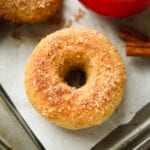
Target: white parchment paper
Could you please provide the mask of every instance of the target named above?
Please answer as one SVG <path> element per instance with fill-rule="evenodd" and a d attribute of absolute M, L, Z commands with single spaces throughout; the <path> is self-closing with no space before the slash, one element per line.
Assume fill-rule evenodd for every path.
<path fill-rule="evenodd" d="M 57 27 L 51 24 L 51 21 L 46 23 L 34 24 L 23 25 L 18 28 L 11 24 L 6 22 L 0 22 L 0 81 L 5 89 L 20 112 L 37 137 L 38 137 L 47 150 L 53 149 L 54 150 L 88 150 L 120 124 L 127 123 L 134 115 L 134 114 L 150 101 L 150 58 L 132 57 L 125 57 L 125 46 L 123 41 L 118 38 L 118 34 L 120 26 L 127 25 L 135 28 L 146 34 L 150 34 L 150 9 L 147 10 L 135 16 L 130 17 L 121 19 L 109 19 L 98 15 L 84 8 L 78 1 L 74 1 L 64 0 L 64 4 L 62 14 L 66 19 L 70 19 L 74 20 L 74 15 L 77 14 L 79 8 L 85 11 L 85 16 L 77 22 L 73 21 L 72 27 L 84 26 L 100 31 L 106 35 L 116 46 L 124 59 L 126 65 L 127 71 L 127 80 L 126 91 L 122 102 L 115 113 L 106 121 L 99 126 L 91 127 L 91 128 L 74 131 L 66 130 L 52 124 L 40 116 L 33 108 L 30 104 L 25 93 L 24 86 L 24 71 L 25 65 L 29 57 L 37 43 L 47 34 L 54 31 Z M 15 40 L 12 36 L 13 32 L 18 32 L 21 37 L 21 41 Z"/>

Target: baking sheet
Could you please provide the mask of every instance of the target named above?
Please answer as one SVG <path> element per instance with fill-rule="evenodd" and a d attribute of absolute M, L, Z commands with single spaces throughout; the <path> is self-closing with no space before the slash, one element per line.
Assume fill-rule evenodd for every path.
<path fill-rule="evenodd" d="M 85 9 L 78 1 L 70 1 L 64 0 L 64 4 L 61 15 L 64 16 L 66 20 L 73 19 L 72 27 L 82 26 L 86 26 L 93 29 L 100 31 L 106 35 L 116 46 L 120 52 L 124 59 L 125 63 L 127 67 L 127 80 L 126 91 L 122 102 L 115 113 L 106 121 L 99 126 L 91 127 L 91 128 L 74 131 L 67 130 L 56 126 L 52 124 L 43 118 L 33 109 L 28 100 L 25 93 L 24 86 L 24 68 L 27 61 L 32 51 L 36 45 L 40 40 L 42 38 L 49 33 L 61 27 L 50 21 L 45 23 L 35 24 L 23 25 L 19 27 L 15 25 L 10 24 L 6 22 L 0 22 L 0 81 L 7 92 L 20 112 L 35 134 L 42 142 L 46 149 L 63 150 L 88 150 L 120 124 L 127 123 L 134 115 L 137 111 L 150 101 L 150 58 L 132 57 L 125 57 L 125 46 L 123 41 L 118 38 L 119 27 L 123 25 L 128 25 L 137 29 L 141 31 L 146 34 L 150 35 L 150 8 L 138 15 L 127 18 L 121 19 L 109 19 L 98 15 L 90 11 Z M 74 15 L 78 13 L 79 8 L 85 11 L 85 16 L 78 22 L 74 21 Z"/>
<path fill-rule="evenodd" d="M 0 126 L 0 150 L 28 150 L 30 144 L 30 149 L 33 150 L 45 150 L 44 148 L 39 141 L 32 132 L 20 114 L 16 109 L 12 102 L 5 91 L 4 90 L 0 84 L 0 121 L 1 119 Z"/>

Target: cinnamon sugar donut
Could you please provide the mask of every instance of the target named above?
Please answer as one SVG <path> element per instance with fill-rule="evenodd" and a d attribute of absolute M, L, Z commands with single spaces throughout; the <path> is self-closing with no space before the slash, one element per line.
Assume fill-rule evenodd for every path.
<path fill-rule="evenodd" d="M 25 23 L 38 22 L 43 21 L 47 19 L 52 16 L 54 16 L 59 9 L 61 5 L 62 1 L 63 0 L 0 0 L 0 18 L 11 21 L 17 23 Z"/>
<path fill-rule="evenodd" d="M 58 31 L 49 35 L 40 42 L 35 49 L 32 54 L 28 62 L 26 67 L 25 78 L 25 83 L 26 91 L 31 103 L 38 112 L 49 120 L 56 124 L 68 129 L 76 129 L 85 128 L 102 123 L 105 120 L 112 114 L 120 102 L 122 98 L 124 91 L 126 77 L 125 74 L 125 68 L 121 57 L 116 49 L 110 41 L 103 35 L 99 32 L 85 28 L 69 28 L 62 30 Z M 69 81 L 70 75 L 73 81 L 74 76 L 77 72 L 80 77 L 84 78 L 84 81 L 78 83 L 79 87 Z"/>

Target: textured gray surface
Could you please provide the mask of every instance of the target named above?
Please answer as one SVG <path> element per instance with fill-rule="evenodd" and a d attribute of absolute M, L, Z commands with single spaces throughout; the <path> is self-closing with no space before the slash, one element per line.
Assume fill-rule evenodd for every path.
<path fill-rule="evenodd" d="M 150 146 L 150 108 L 150 103 L 145 106 L 139 111 L 136 114 L 128 124 L 122 125 L 118 127 L 107 136 L 100 142 L 95 146 L 91 149 L 94 150 L 148 150 L 148 149 Z"/>
<path fill-rule="evenodd" d="M 150 9 L 143 12 L 137 15 L 128 18 L 120 19 L 109 19 L 95 14 L 87 10 L 76 1 L 69 1 L 65 0 L 64 3 L 63 13 L 65 17 L 69 19 L 73 19 L 75 14 L 78 12 L 78 8 L 84 9 L 86 13 L 85 17 L 78 22 L 73 22 L 72 27 L 82 26 L 86 26 L 102 32 L 114 43 L 120 52 L 124 59 L 125 63 L 127 67 L 127 82 L 126 91 L 122 102 L 115 113 L 105 122 L 101 125 L 77 131 L 71 131 L 60 128 L 50 123 L 40 116 L 32 107 L 28 101 L 25 93 L 24 86 L 24 68 L 28 58 L 36 45 L 42 37 L 54 30 L 54 26 L 50 22 L 46 23 L 29 25 L 24 25 L 16 29 L 14 25 L 2 22 L 0 24 L 0 81 L 13 101 L 16 106 L 27 122 L 31 128 L 47 149 L 62 150 L 62 149 L 67 150 L 88 150 L 111 131 L 119 125 L 128 122 L 134 115 L 139 109 L 149 102 L 150 94 L 150 58 L 130 57 L 125 57 L 125 51 L 124 42 L 119 39 L 118 36 L 119 27 L 123 25 L 128 25 L 136 28 L 145 33 L 150 35 Z M 11 34 L 17 30 L 21 35 L 22 42 L 13 39 Z"/>
<path fill-rule="evenodd" d="M 30 130 L 26 125 L 26 124 L 23 120 L 19 114 L 16 110 L 14 106 L 9 99 L 5 93 L 0 84 L 0 150 L 6 150 L 10 149 L 19 150 L 28 150 L 30 144 L 30 149 L 35 150 L 39 149 L 43 150 L 44 149 L 40 144 L 34 137 L 34 136 Z"/>

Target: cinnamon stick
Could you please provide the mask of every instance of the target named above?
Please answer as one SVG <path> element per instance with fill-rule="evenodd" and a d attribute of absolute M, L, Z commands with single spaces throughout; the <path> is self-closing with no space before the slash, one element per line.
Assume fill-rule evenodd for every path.
<path fill-rule="evenodd" d="M 128 27 L 123 27 L 122 31 L 120 32 L 119 37 L 126 41 L 149 41 L 149 38 L 145 35 L 139 32 L 138 32 L 135 30 Z"/>
<path fill-rule="evenodd" d="M 126 41 L 126 55 L 129 56 L 150 56 L 150 41 L 148 37 L 130 28 L 126 27 L 124 27 L 120 33 L 119 35 L 120 37 L 121 38 Z"/>
<path fill-rule="evenodd" d="M 132 47 L 128 46 L 126 49 L 126 55 L 129 56 L 150 56 L 150 48 L 146 48 L 145 46 L 145 48 L 137 47 Z"/>
<path fill-rule="evenodd" d="M 129 56 L 150 56 L 150 42 L 138 41 L 140 42 L 135 41 L 137 42 L 133 42 L 127 41 L 126 44 L 126 55 Z"/>
<path fill-rule="evenodd" d="M 150 48 L 150 42 L 138 41 L 133 42 L 129 41 L 127 41 L 126 44 L 127 47 L 133 47 L 146 48 Z"/>

